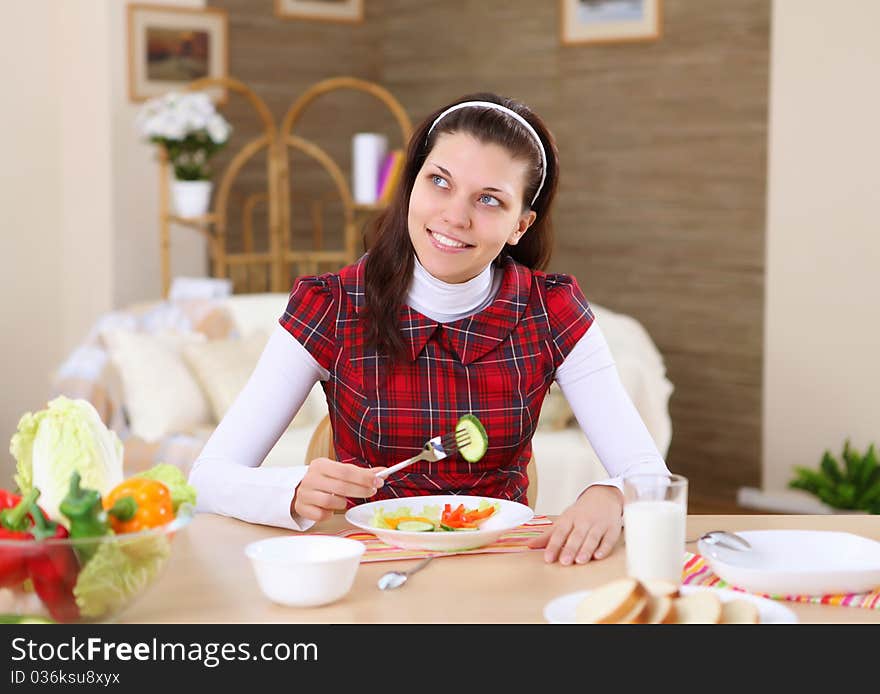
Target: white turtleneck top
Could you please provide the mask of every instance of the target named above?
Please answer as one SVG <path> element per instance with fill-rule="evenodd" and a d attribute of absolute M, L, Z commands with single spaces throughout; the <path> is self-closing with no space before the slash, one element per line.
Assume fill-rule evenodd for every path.
<path fill-rule="evenodd" d="M 295 490 L 307 471 L 307 466 L 259 467 L 319 380 L 328 380 L 329 374 L 280 323 L 274 330 L 248 382 L 209 439 L 192 467 L 189 480 L 197 490 L 197 510 L 236 517 L 249 522 L 306 531 L 314 522 L 289 513 Z M 669 472 L 664 461 L 619 378 L 615 364 L 597 320 L 590 327 L 556 371 L 556 380 L 610 478 L 596 483 L 622 488 L 622 477 L 639 472 Z M 462 284 L 448 284 L 430 275 L 416 258 L 406 304 L 423 315 L 443 324 L 481 312 L 493 301 L 500 286 L 503 273 L 490 264 L 482 273 Z M 584 490 L 577 489 L 570 494 L 573 503 Z"/>

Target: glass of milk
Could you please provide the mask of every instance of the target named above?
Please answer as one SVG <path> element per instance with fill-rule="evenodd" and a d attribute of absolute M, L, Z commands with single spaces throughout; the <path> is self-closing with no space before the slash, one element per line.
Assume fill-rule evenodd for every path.
<path fill-rule="evenodd" d="M 628 575 L 641 581 L 659 579 L 677 584 L 681 582 L 684 558 L 688 482 L 684 476 L 673 474 L 639 474 L 624 478 L 624 516 L 625 550 Z"/>

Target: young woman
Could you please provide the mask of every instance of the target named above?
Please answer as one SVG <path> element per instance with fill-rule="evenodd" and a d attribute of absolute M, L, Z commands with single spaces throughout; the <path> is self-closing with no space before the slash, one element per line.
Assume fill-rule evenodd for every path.
<path fill-rule="evenodd" d="M 367 500 L 412 495 L 460 493 L 525 501 L 532 438 L 546 391 L 555 378 L 611 478 L 572 493 L 572 504 L 532 546 L 545 548 L 545 561 L 573 564 L 607 556 L 621 533 L 623 475 L 669 471 L 621 383 L 602 332 L 573 276 L 544 273 L 553 244 L 550 213 L 559 178 L 555 142 L 542 121 L 523 104 L 491 94 L 475 94 L 437 110 L 418 127 L 409 143 L 403 176 L 395 198 L 375 223 L 372 249 L 357 262 L 335 273 L 298 279 L 288 305 L 251 378 L 196 460 L 189 480 L 198 490 L 198 509 L 303 531 L 336 511 Z M 330 413 L 337 460 L 321 459 L 289 468 L 259 467 L 318 379 L 322 382 Z M 435 463 L 417 463 L 382 481 L 375 473 L 418 452 L 427 439 L 452 432 L 461 414 L 477 415 L 489 434 L 488 452 L 475 464 L 455 455 Z"/>

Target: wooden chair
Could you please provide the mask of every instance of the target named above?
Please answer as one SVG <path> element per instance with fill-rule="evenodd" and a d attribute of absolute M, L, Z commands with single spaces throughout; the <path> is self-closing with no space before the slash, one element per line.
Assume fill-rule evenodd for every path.
<path fill-rule="evenodd" d="M 330 417 L 326 415 L 315 428 L 308 444 L 305 459 L 305 464 L 309 464 L 311 460 L 320 457 L 335 459 L 335 455 Z M 538 485 L 537 470 L 534 456 L 527 465 L 527 474 L 529 482 L 527 493 L 527 503 L 533 510 L 537 497 Z"/>

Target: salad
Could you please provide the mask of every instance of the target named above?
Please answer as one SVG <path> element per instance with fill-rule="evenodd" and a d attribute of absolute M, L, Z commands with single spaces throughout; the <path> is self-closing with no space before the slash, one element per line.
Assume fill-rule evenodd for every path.
<path fill-rule="evenodd" d="M 370 521 L 371 527 L 409 532 L 434 532 L 473 531 L 478 530 L 481 524 L 500 510 L 500 504 L 483 500 L 476 508 L 468 509 L 463 503 L 455 507 L 451 504 L 439 505 L 425 505 L 419 512 L 407 507 L 399 507 L 389 513 L 379 506 Z"/>
<path fill-rule="evenodd" d="M 141 532 L 161 527 L 174 521 L 182 507 L 195 505 L 195 489 L 188 484 L 180 468 L 162 463 L 142 473 L 124 478 L 122 445 L 115 433 L 107 429 L 89 402 L 58 397 L 45 410 L 23 416 L 9 447 L 17 462 L 15 481 L 17 490 L 0 489 L 0 603 L 14 601 L 17 595 L 33 596 L 32 605 L 43 608 L 54 621 L 67 622 L 103 617 L 116 611 L 153 580 L 170 553 L 169 535 Z M 0 622 L 11 621 L 15 615 L 0 614 Z M 43 543 L 52 539 L 67 542 Z"/>

